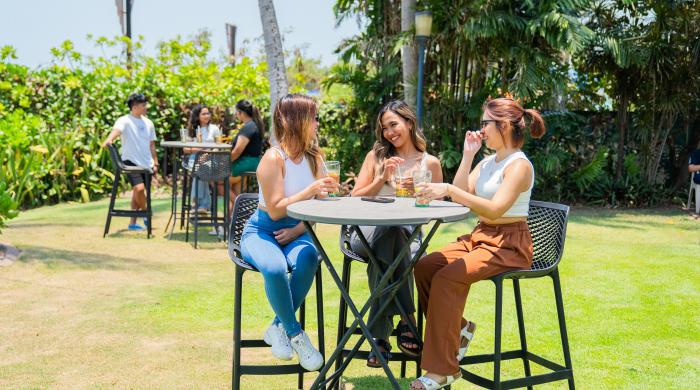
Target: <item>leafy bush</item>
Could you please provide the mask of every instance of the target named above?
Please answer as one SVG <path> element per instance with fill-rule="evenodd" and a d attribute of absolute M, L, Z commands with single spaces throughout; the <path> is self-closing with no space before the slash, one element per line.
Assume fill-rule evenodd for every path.
<path fill-rule="evenodd" d="M 13 201 L 12 197 L 7 191 L 7 187 L 5 182 L 0 181 L 0 231 L 5 225 L 6 221 L 13 218 L 17 216 L 17 203 Z"/>
<path fill-rule="evenodd" d="M 179 127 L 185 127 L 191 106 L 198 103 L 211 105 L 214 121 L 228 131 L 234 126 L 232 111 L 235 102 L 246 97 L 265 110 L 269 105 L 269 90 L 264 63 L 244 58 L 234 66 L 206 59 L 210 49 L 208 36 L 203 34 L 190 41 L 174 40 L 161 43 L 157 57 L 146 57 L 139 54 L 137 41 L 134 60 L 129 71 L 122 57 L 86 58 L 74 50 L 70 40 L 52 50 L 53 62 L 48 68 L 33 70 L 11 62 L 15 57 L 14 50 L 7 46 L 0 49 L 0 182 L 7 182 L 9 192 L 20 207 L 31 207 L 68 200 L 88 200 L 109 191 L 112 176 L 108 153 L 99 147 L 118 117 L 128 112 L 125 101 L 130 92 L 140 91 L 150 98 L 148 116 L 155 124 L 159 139 L 177 139 Z M 123 38 L 113 39 L 99 38 L 94 43 L 100 46 L 117 46 L 125 43 Z"/>

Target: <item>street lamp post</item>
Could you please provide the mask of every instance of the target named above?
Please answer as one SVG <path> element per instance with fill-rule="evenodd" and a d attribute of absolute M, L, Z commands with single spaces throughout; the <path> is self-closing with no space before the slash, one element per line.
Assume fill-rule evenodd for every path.
<path fill-rule="evenodd" d="M 419 11 L 415 13 L 416 39 L 418 43 L 418 69 L 417 94 L 416 92 L 417 102 L 416 106 L 418 126 L 422 128 L 423 108 L 423 79 L 425 55 L 425 46 L 428 39 L 430 37 L 432 24 L 432 13 L 426 10 L 424 11 Z"/>

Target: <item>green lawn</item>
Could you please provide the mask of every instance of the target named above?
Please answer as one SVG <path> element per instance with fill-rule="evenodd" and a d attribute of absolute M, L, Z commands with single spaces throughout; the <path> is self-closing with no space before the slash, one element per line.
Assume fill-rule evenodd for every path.
<path fill-rule="evenodd" d="M 163 238 L 163 227 L 168 216 L 169 200 L 157 199 L 156 238 L 147 241 L 144 235 L 125 232 L 126 219 L 114 219 L 111 237 L 101 238 L 107 201 L 84 204 L 66 204 L 24 212 L 5 229 L 0 240 L 14 244 L 25 252 L 19 261 L 0 270 L 0 388 L 226 388 L 230 386 L 232 342 L 233 267 L 227 257 L 225 246 L 206 237 L 203 249 L 194 250 L 179 232 L 171 242 Z M 676 210 L 623 211 L 574 208 L 572 212 L 561 270 L 564 296 L 576 382 L 580 389 L 611 388 L 698 388 L 700 384 L 700 282 L 700 222 Z M 550 278 L 522 282 L 529 348 L 551 359 L 562 361 L 552 289 Z M 470 353 L 485 353 L 492 348 L 493 286 L 488 281 L 472 287 L 465 314 L 479 325 Z M 272 317 L 258 274 L 246 274 L 244 292 L 244 336 L 259 337 Z M 354 361 L 345 375 L 346 388 L 388 389 L 381 370 L 366 369 L 363 361 Z M 324 304 L 328 350 L 333 349 L 339 295 L 328 273 L 324 273 Z M 294 389 L 297 382 L 295 376 L 243 377 L 244 389 Z M 505 292 L 504 348 L 517 347 L 518 339 L 511 289 Z M 431 244 L 433 249 L 472 229 L 474 220 L 443 226 Z M 319 233 L 337 262 L 337 227 L 319 226 Z M 365 272 L 359 265 L 352 276 L 352 292 L 359 297 L 367 294 Z M 244 360 L 274 361 L 266 348 L 244 354 Z M 520 361 L 505 363 L 505 378 L 521 374 Z M 315 304 L 311 304 L 307 318 L 315 318 Z M 462 382 L 455 389 L 472 388 Z M 545 388 L 566 388 L 563 383 Z"/>

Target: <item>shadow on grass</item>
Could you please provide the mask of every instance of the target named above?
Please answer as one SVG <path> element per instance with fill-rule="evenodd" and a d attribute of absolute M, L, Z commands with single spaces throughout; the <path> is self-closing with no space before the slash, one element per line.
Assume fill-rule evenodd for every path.
<path fill-rule="evenodd" d="M 65 265 L 69 265 L 83 269 L 105 269 L 114 270 L 132 268 L 135 264 L 141 267 L 145 264 L 137 259 L 94 253 L 64 250 L 54 248 L 35 246 L 22 246 L 23 254 L 18 261 L 25 263 L 39 262 L 45 264 L 50 268 L 59 268 Z"/>
<path fill-rule="evenodd" d="M 200 228 L 199 232 L 198 241 L 198 250 L 200 245 L 204 244 L 205 246 L 200 248 L 203 249 L 220 249 L 226 247 L 227 243 L 222 240 L 218 240 L 217 237 L 208 234 L 211 228 Z M 184 230 L 179 232 L 177 231 L 173 232 L 172 236 L 169 241 L 175 241 L 186 242 L 186 233 Z M 194 232 L 190 231 L 189 235 L 189 239 L 188 243 L 193 246 L 194 244 Z M 163 237 L 168 238 L 169 234 L 169 230 L 163 233 Z"/>
<path fill-rule="evenodd" d="M 371 375 L 373 376 L 353 377 L 343 377 L 341 389 L 349 390 L 350 389 L 372 389 L 374 390 L 385 389 L 389 390 L 393 388 L 386 376 L 380 375 Z M 400 388 L 407 389 L 410 383 L 414 378 L 407 372 L 408 378 L 397 378 Z"/>

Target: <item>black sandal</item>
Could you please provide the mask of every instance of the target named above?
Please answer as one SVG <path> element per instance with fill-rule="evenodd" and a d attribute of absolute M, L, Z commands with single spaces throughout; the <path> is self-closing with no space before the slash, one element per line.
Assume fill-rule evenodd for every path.
<path fill-rule="evenodd" d="M 390 352 L 392 348 L 390 344 L 386 340 L 380 339 L 376 339 L 375 341 L 379 347 L 383 348 L 385 350 L 381 354 L 383 358 L 387 361 L 393 357 L 393 356 Z M 371 351 L 368 357 L 367 362 L 367 366 L 373 368 L 382 368 L 381 363 L 373 351 Z"/>
<path fill-rule="evenodd" d="M 396 333 L 397 345 L 400 350 L 405 354 L 412 357 L 416 357 L 420 356 L 422 349 L 418 339 L 414 336 L 407 336 L 402 333 L 413 333 L 408 325 L 408 324 L 399 322 L 396 328 Z M 414 348 L 410 348 L 405 346 L 404 344 L 414 344 L 419 347 Z"/>

